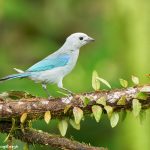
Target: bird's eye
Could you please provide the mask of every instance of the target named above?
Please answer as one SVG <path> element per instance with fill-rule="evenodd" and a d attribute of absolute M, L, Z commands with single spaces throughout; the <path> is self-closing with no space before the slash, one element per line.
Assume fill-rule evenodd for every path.
<path fill-rule="evenodd" d="M 79 37 L 80 40 L 83 40 L 83 37 Z"/>

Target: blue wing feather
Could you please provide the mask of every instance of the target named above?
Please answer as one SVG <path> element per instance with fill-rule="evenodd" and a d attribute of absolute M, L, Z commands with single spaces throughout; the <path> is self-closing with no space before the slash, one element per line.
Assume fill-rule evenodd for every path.
<path fill-rule="evenodd" d="M 51 57 L 48 57 L 39 62 L 32 66 L 26 71 L 30 72 L 36 72 L 50 70 L 54 68 L 59 67 L 65 66 L 68 62 L 70 57 L 69 56 L 68 54 L 63 54 L 59 55 L 54 57 L 55 56 Z"/>

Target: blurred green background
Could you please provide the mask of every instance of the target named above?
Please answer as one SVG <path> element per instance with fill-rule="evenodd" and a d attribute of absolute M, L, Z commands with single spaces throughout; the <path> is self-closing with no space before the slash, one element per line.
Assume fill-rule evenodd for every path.
<path fill-rule="evenodd" d="M 36 62 L 42 59 L 59 48 L 64 42 L 67 36 L 75 32 L 84 32 L 97 40 L 81 49 L 80 56 L 76 68 L 64 79 L 64 86 L 69 89 L 77 93 L 82 92 L 91 91 L 91 76 L 93 70 L 97 70 L 100 76 L 110 82 L 113 88 L 118 88 L 120 87 L 118 79 L 121 78 L 131 81 L 131 75 L 135 75 L 139 77 L 142 84 L 150 82 L 145 76 L 145 74 L 150 73 L 149 61 L 150 51 L 150 0 L 132 0 L 128 1 L 122 0 L 91 0 L 93 1 L 85 0 L 12 0 L 0 0 L 0 77 L 10 74 L 15 73 L 15 72 L 12 68 L 26 69 Z M 100 123 L 96 123 L 94 119 L 88 117 L 82 122 L 80 131 L 78 131 L 69 126 L 67 134 L 68 137 L 72 137 L 76 140 L 87 143 L 91 143 L 91 145 L 107 147 L 112 150 L 149 150 L 150 148 L 150 118 L 150 114 L 147 110 L 147 118 L 141 125 L 138 119 L 134 118 L 132 114 L 128 113 L 126 120 L 123 122 L 120 121 L 116 128 L 111 128 L 108 118 L 104 115 Z M 24 80 L 13 80 L 0 84 L 0 92 L 12 90 L 20 90 L 27 91 L 38 96 L 46 96 L 40 84 L 34 84 L 32 80 L 22 79 Z M 57 120 L 53 121 L 48 125 L 42 120 L 33 122 L 33 126 L 38 129 L 53 133 L 59 133 L 57 127 Z M 56 85 L 50 85 L 49 89 L 54 96 L 58 96 Z M 29 148 L 39 150 L 50 149 L 46 146 L 34 145 Z M 23 149 L 24 143 L 15 139 L 14 144 L 19 146 L 19 150 Z M 0 145 L 7 145 L 3 142 L 6 136 L 5 134 L 0 134 Z"/>

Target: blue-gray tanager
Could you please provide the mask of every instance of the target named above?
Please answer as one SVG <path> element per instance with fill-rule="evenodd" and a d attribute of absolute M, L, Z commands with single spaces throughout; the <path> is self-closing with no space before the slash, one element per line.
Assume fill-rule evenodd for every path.
<path fill-rule="evenodd" d="M 63 87 L 63 83 L 62 82 L 64 77 L 69 73 L 70 73 L 75 66 L 79 55 L 79 49 L 83 46 L 92 41 L 94 41 L 94 39 L 83 33 L 73 33 L 75 34 L 71 34 L 66 40 L 62 47 L 55 52 L 44 59 L 35 64 L 25 71 L 23 71 L 19 69 L 14 68 L 18 73 L 19 74 L 14 74 L 1 78 L 0 81 L 8 80 L 18 78 L 28 78 L 35 81 L 35 82 L 43 84 L 42 85 L 42 86 L 47 93 L 50 98 L 50 94 L 47 90 L 47 84 L 50 83 L 54 83 L 58 85 L 58 87 L 70 93 L 73 93 L 67 89 Z"/>

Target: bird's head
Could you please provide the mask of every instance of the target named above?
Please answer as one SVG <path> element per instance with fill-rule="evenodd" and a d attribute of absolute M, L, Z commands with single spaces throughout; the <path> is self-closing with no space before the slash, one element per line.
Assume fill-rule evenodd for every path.
<path fill-rule="evenodd" d="M 66 44 L 71 46 L 72 48 L 77 49 L 78 49 L 83 46 L 95 40 L 87 35 L 88 34 L 82 33 L 74 33 L 70 35 L 66 40 Z"/>

